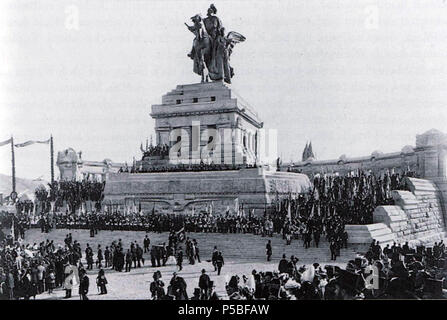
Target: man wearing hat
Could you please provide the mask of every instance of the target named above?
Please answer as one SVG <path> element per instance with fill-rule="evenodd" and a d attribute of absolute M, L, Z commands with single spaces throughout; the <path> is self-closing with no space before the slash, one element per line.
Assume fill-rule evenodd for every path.
<path fill-rule="evenodd" d="M 177 254 L 177 265 L 179 269 L 180 272 L 183 268 L 182 266 L 183 260 L 183 252 L 180 247 Z"/>
<path fill-rule="evenodd" d="M 87 297 L 88 292 L 89 288 L 89 279 L 84 269 L 82 269 L 79 271 L 80 277 L 79 292 L 81 300 L 89 300 Z"/>
<path fill-rule="evenodd" d="M 272 252 L 271 240 L 268 240 L 268 243 L 266 245 L 266 249 L 267 261 L 270 261 L 271 260 Z"/>
<path fill-rule="evenodd" d="M 193 294 L 193 296 L 189 299 L 192 300 L 200 300 L 201 291 L 200 288 L 195 288 Z"/>
<path fill-rule="evenodd" d="M 174 272 L 170 282 L 171 289 L 174 296 L 175 296 L 176 300 L 188 300 L 188 297 L 186 289 L 187 289 L 187 285 L 184 279 L 183 278 L 178 276 L 176 272 Z"/>
<path fill-rule="evenodd" d="M 218 275 L 220 275 L 222 266 L 224 265 L 224 259 L 222 255 L 221 251 L 219 251 L 216 258 L 216 264 Z"/>
<path fill-rule="evenodd" d="M 202 269 L 201 273 L 202 273 L 199 279 L 199 283 L 200 293 L 201 300 L 208 300 L 208 294 L 210 287 L 210 278 L 206 273 L 205 269 Z"/>
<path fill-rule="evenodd" d="M 211 288 L 209 300 L 220 300 L 220 298 L 215 290 L 216 285 L 215 285 L 214 281 L 210 281 L 210 288 Z"/>

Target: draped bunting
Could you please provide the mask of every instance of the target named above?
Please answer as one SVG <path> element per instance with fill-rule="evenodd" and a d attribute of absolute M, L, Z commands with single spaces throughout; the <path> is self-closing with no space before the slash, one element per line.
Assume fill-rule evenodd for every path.
<path fill-rule="evenodd" d="M 0 142 L 0 146 L 3 146 L 11 143 L 12 139 L 10 137 L 10 139 Z"/>
<path fill-rule="evenodd" d="M 21 148 L 19 147 L 25 147 L 34 144 L 38 143 L 39 144 L 49 144 L 51 139 L 51 138 L 47 140 L 38 141 L 40 140 L 30 140 L 23 143 L 15 144 L 15 147 Z M 1 143 L 0 145 L 1 147 Z"/>

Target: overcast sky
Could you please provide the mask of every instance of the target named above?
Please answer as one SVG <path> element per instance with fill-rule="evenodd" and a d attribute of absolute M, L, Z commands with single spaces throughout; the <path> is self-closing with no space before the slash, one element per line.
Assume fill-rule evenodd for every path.
<path fill-rule="evenodd" d="M 447 133 L 447 3 L 443 1 L 330 1 L 258 1 L 213 1 L 225 28 L 242 34 L 248 39 L 235 47 L 231 62 L 236 72 L 231 87 L 257 110 L 266 127 L 278 129 L 279 151 L 284 161 L 299 160 L 306 141 L 311 140 L 318 159 L 368 155 L 375 150 L 386 152 L 398 151 L 405 145 L 415 145 L 415 136 L 434 127 Z M 150 105 L 161 103 L 161 96 L 181 84 L 199 82 L 199 77 L 192 73 L 192 62 L 186 55 L 190 50 L 193 36 L 183 24 L 196 13 L 205 15 L 211 1 L 75 0 L 37 1 L 1 0 L 0 6 L 0 141 L 7 140 L 13 133 L 16 143 L 31 139 L 47 139 L 52 132 L 56 151 L 71 147 L 82 152 L 85 160 L 132 161 L 132 156 L 141 157 L 138 145 L 153 133 L 154 121 L 149 117 Z M 34 145 L 16 150 L 16 174 L 20 177 L 49 179 L 49 146 Z M 10 147 L 0 147 L 0 173 L 11 174 Z"/>

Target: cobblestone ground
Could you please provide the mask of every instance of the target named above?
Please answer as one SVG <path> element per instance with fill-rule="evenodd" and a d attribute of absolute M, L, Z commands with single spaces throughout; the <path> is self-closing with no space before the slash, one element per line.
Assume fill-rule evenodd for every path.
<path fill-rule="evenodd" d="M 330 256 L 328 246 L 326 242 L 321 243 L 319 248 L 312 247 L 307 250 L 303 248 L 301 240 L 295 240 L 288 247 L 279 235 L 268 238 L 250 234 L 188 233 L 188 237 L 196 239 L 200 250 L 201 263 L 191 265 L 184 259 L 184 268 L 178 274 L 186 280 L 188 294 L 191 295 L 198 282 L 201 270 L 205 269 L 215 283 L 217 292 L 221 297 L 226 297 L 225 284 L 229 277 L 235 274 L 250 274 L 253 269 L 260 271 L 276 271 L 279 260 L 284 252 L 289 259 L 292 254 L 300 258 L 300 264 L 310 264 L 318 261 L 321 265 L 330 264 L 344 267 L 347 261 L 354 258 L 357 251 L 365 248 L 355 248 L 343 249 L 336 263 L 329 260 Z M 145 265 L 140 268 L 133 269 L 129 272 L 117 272 L 109 269 L 105 270 L 108 281 L 108 295 L 99 295 L 95 282 L 98 271 L 97 267 L 88 272 L 90 280 L 90 287 L 89 298 L 93 300 L 100 299 L 150 299 L 149 287 L 154 271 L 160 270 L 162 274 L 162 279 L 167 287 L 174 271 L 178 268 L 174 265 L 156 268 L 151 267 L 149 254 L 145 254 Z M 89 238 L 89 230 L 76 230 L 58 229 L 46 234 L 41 233 L 38 229 L 27 230 L 25 243 L 38 243 L 47 239 L 54 240 L 54 244 L 63 244 L 63 239 L 68 232 L 72 233 L 73 239 L 80 241 L 83 252 L 88 242 L 96 254 L 97 245 L 100 244 L 103 249 L 114 240 L 122 239 L 124 248 L 128 248 L 131 241 L 136 241 L 142 246 L 143 239 L 146 233 L 133 231 L 101 231 L 93 238 Z M 224 255 L 225 264 L 219 277 L 210 262 L 212 250 L 215 244 Z M 51 294 L 45 293 L 37 296 L 36 299 L 61 299 L 66 293 L 61 289 L 57 289 Z M 167 242 L 168 234 L 147 233 L 152 244 Z M 272 262 L 266 262 L 265 247 L 268 239 L 272 240 L 273 253 Z M 75 300 L 79 299 L 76 285 L 71 299 Z"/>

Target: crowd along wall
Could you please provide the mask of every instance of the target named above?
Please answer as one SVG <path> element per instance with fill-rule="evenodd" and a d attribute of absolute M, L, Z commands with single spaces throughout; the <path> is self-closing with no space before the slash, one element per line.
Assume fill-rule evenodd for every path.
<path fill-rule="evenodd" d="M 318 173 L 335 173 L 342 175 L 358 170 L 370 171 L 377 174 L 387 171 L 401 172 L 410 171 L 414 172 L 420 179 L 410 178 L 411 191 L 393 191 L 392 194 L 395 201 L 395 206 L 379 206 L 374 213 L 374 223 L 369 225 L 350 225 L 346 226 L 349 236 L 349 243 L 361 244 L 370 243 L 374 238 L 384 245 L 393 241 L 406 242 L 416 245 L 421 243 L 426 244 L 441 240 L 445 236 L 447 216 L 447 135 L 437 130 L 433 129 L 416 136 L 416 142 L 414 146 L 405 146 L 400 151 L 392 153 L 383 153 L 375 150 L 370 156 L 349 158 L 342 154 L 338 159 L 319 161 L 312 159 L 300 163 L 282 165 L 281 170 L 294 171 L 304 173 L 310 177 Z"/>

